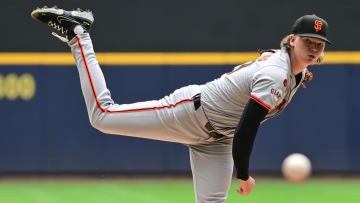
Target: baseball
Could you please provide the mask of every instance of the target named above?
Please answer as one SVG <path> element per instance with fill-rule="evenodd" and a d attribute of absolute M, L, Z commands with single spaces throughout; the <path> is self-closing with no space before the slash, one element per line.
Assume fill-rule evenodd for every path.
<path fill-rule="evenodd" d="M 308 178 L 311 173 L 311 163 L 309 159 L 304 155 L 299 153 L 294 153 L 285 158 L 282 164 L 282 172 L 285 178 L 289 181 L 294 183 L 298 183 L 303 182 Z"/>

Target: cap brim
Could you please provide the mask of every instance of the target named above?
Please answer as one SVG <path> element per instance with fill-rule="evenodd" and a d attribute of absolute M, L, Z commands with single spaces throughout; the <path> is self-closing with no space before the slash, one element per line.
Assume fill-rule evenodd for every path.
<path fill-rule="evenodd" d="M 301 34 L 295 34 L 295 35 L 304 37 L 308 37 L 317 38 L 322 40 L 329 44 L 332 44 L 328 39 L 320 35 L 311 33 L 305 33 Z"/>

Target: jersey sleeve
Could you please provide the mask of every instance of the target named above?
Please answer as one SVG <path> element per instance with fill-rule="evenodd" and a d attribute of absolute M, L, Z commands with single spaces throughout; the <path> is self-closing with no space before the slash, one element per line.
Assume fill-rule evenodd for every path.
<path fill-rule="evenodd" d="M 252 99 L 270 111 L 272 109 L 277 105 L 283 100 L 284 95 L 288 81 L 287 80 L 287 76 L 286 72 L 278 67 L 266 67 L 254 74 L 252 84 L 251 94 L 250 98 Z"/>

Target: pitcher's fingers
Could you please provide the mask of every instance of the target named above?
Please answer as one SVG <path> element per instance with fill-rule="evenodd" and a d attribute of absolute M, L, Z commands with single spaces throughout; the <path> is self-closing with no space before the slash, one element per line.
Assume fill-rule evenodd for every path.
<path fill-rule="evenodd" d="M 236 189 L 236 192 L 240 195 L 247 195 L 245 191 L 241 188 L 240 189 Z"/>

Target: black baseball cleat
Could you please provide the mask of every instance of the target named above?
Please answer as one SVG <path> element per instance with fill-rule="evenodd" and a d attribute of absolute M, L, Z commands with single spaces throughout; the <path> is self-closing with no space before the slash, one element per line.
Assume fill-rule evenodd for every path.
<path fill-rule="evenodd" d="M 88 32 L 91 28 L 91 26 L 94 21 L 93 15 L 91 11 L 84 11 L 79 9 L 72 11 L 67 11 L 60 9 L 55 6 L 51 8 L 46 7 L 34 9 L 31 14 L 32 18 L 39 21 L 47 24 L 61 33 L 64 36 L 60 36 L 53 32 L 52 34 L 57 37 L 61 40 L 65 42 L 69 41 L 77 34 L 84 32 Z"/>

